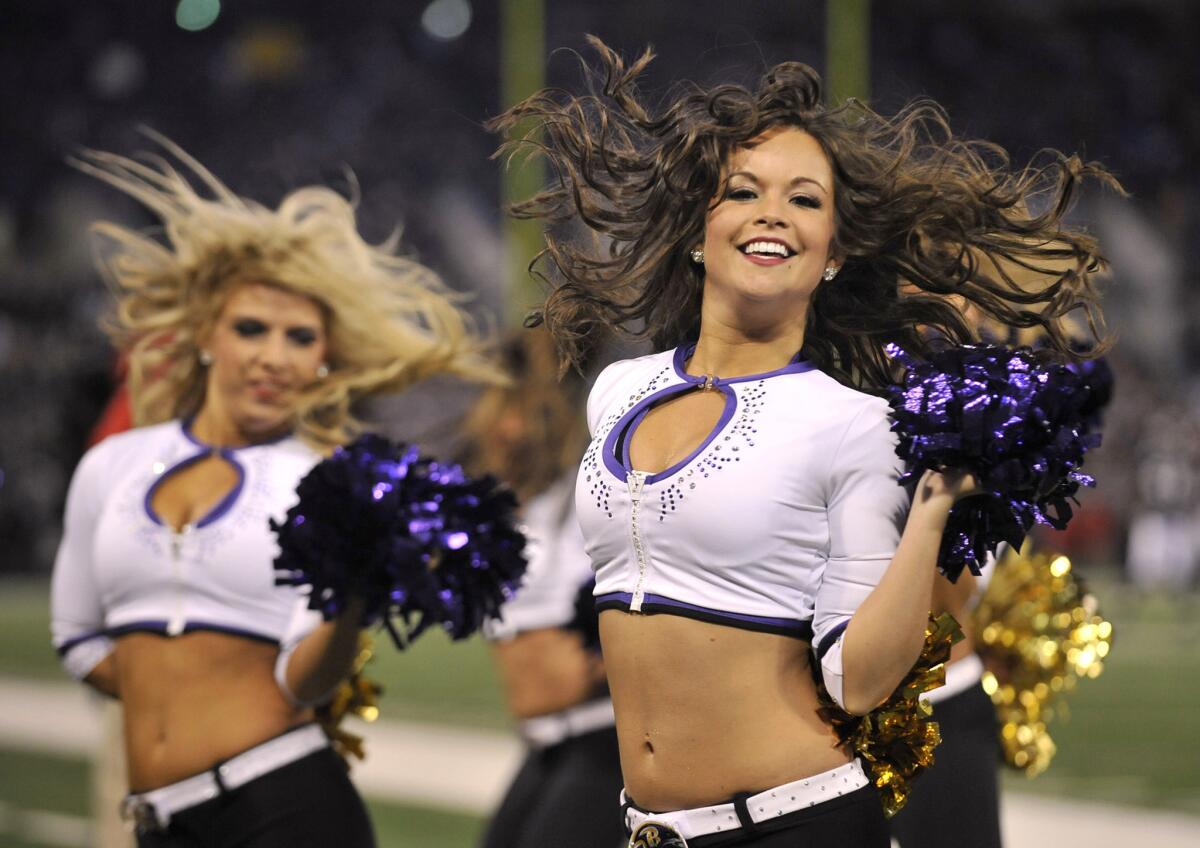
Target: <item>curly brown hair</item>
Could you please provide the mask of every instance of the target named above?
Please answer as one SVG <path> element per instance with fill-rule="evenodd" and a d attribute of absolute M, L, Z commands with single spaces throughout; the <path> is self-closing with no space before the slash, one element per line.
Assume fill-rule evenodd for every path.
<path fill-rule="evenodd" d="M 491 121 L 488 127 L 509 137 L 496 155 L 545 157 L 554 177 L 540 193 L 511 207 L 513 216 L 547 221 L 546 245 L 529 267 L 553 287 L 546 301 L 526 322 L 548 326 L 565 361 L 577 363 L 608 330 L 648 336 L 660 350 L 698 337 L 704 270 L 688 260 L 688 250 L 702 241 L 706 211 L 721 195 L 729 154 L 777 128 L 799 128 L 820 143 L 834 171 L 835 254 L 846 257 L 836 282 L 820 284 L 808 312 L 803 353 L 833 377 L 870 391 L 890 381 L 893 369 L 883 347 L 893 341 L 915 355 L 926 355 L 936 345 L 974 340 L 976 319 L 1043 333 L 1050 349 L 1072 357 L 1071 334 L 1088 336 L 1084 349 L 1096 354 L 1108 344 L 1093 277 L 1105 265 L 1093 238 L 1063 220 L 1085 180 L 1122 190 L 1104 167 L 1047 149 L 1023 168 L 1014 168 L 1004 149 L 992 143 L 955 138 L 943 109 L 929 101 L 914 102 L 889 119 L 854 99 L 833 109 L 822 106 L 820 76 L 797 61 L 778 64 L 763 77 L 757 91 L 729 84 L 706 88 L 688 82 L 676 88 L 665 109 L 654 113 L 643 103 L 636 80 L 654 57 L 649 48 L 630 65 L 594 36 L 588 39 L 600 58 L 596 68 L 580 58 L 588 89 L 584 95 L 551 88 L 536 93 Z"/>

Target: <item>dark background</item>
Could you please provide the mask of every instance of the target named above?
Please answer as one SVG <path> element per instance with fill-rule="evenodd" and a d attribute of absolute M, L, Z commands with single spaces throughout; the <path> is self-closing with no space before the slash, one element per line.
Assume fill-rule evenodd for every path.
<path fill-rule="evenodd" d="M 65 165 L 66 156 L 86 145 L 126 153 L 151 146 L 136 128 L 147 125 L 173 138 L 241 193 L 272 205 L 294 186 L 323 181 L 349 193 L 352 171 L 360 187 L 362 231 L 376 241 L 401 224 L 406 248 L 458 289 L 476 293 L 472 308 L 485 320 L 501 314 L 509 289 L 501 227 L 499 167 L 481 122 L 500 111 L 499 4 L 480 0 L 361 0 L 338 4 L 313 0 L 227 0 L 210 28 L 190 33 L 176 25 L 176 3 L 159 0 L 8 0 L 0 14 L 0 469 L 0 572 L 46 571 L 52 558 L 65 484 L 112 386 L 112 354 L 96 323 L 106 304 L 103 284 L 93 270 L 86 226 L 99 217 L 146 222 L 141 210 Z M 1113 264 L 1106 309 L 1121 338 L 1113 357 L 1120 385 L 1103 448 L 1088 465 L 1102 480 L 1064 545 L 1086 561 L 1120 565 L 1132 526 L 1189 527 L 1197 516 L 1200 385 L 1200 288 L 1194 271 L 1200 242 L 1200 61 L 1200 5 L 1186 0 L 1011 0 L 965 4 L 948 0 L 875 0 L 871 7 L 871 103 L 885 113 L 920 95 L 942 102 L 959 132 L 1000 142 L 1020 161 L 1047 145 L 1098 160 L 1117 173 L 1133 197 L 1089 194 L 1074 214 L 1098 233 Z M 546 47 L 582 49 L 584 33 L 595 33 L 630 56 L 651 43 L 659 55 L 643 86 L 653 99 L 678 78 L 752 82 L 773 62 L 797 58 L 824 70 L 825 3 L 788 0 L 549 1 L 546 10 Z M 1163 569 L 1132 569 L 1132 577 L 1181 587 L 1194 581 L 1200 540 L 1186 531 L 1161 530 Z M 410 431 L 430 430 L 463 403 L 461 389 L 435 414 L 428 391 L 386 409 Z M 579 72 L 565 50 L 548 57 L 548 82 L 574 86 Z M 455 38 L 436 37 L 423 22 L 465 10 L 470 24 Z"/>

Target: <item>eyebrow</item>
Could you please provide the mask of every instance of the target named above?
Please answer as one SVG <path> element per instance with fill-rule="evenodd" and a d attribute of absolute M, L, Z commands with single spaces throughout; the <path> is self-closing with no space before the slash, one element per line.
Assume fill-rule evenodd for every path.
<path fill-rule="evenodd" d="M 248 313 L 236 313 L 231 316 L 231 320 L 235 322 L 247 320 L 257 322 L 269 326 L 277 326 L 277 322 L 270 318 Z M 315 329 L 319 330 L 323 329 L 323 325 L 316 323 L 306 323 L 291 324 L 283 327 L 285 332 L 297 329 Z"/>
<path fill-rule="evenodd" d="M 799 176 L 792 179 L 788 185 L 789 188 L 802 183 L 811 183 L 827 194 L 829 193 L 824 185 L 817 180 L 806 176 Z M 744 177 L 749 179 L 756 183 L 760 182 L 756 176 L 751 172 L 747 171 L 737 171 L 729 174 L 727 180 L 732 180 L 733 177 L 738 176 Z"/>

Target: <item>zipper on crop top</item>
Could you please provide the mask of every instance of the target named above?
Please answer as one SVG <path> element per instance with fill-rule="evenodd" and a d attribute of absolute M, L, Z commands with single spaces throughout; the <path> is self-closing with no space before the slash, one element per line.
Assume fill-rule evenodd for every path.
<path fill-rule="evenodd" d="M 172 530 L 170 544 L 174 584 L 174 608 L 166 627 L 166 635 L 171 636 L 178 636 L 183 632 L 186 622 L 184 606 L 183 575 L 183 568 L 181 547 L 184 540 L 194 529 L 193 524 L 189 523 L 182 526 L 178 531 Z"/>
<path fill-rule="evenodd" d="M 644 596 L 644 586 L 647 564 L 646 555 L 640 528 L 640 506 L 647 476 L 647 472 L 634 470 L 628 473 L 627 479 L 631 501 L 630 519 L 632 540 L 638 567 L 638 574 L 629 608 L 631 612 L 640 612 Z"/>

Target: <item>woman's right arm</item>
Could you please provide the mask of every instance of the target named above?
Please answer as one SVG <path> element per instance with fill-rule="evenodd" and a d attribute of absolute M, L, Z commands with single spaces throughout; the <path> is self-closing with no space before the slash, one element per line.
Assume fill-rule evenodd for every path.
<path fill-rule="evenodd" d="M 94 569 L 93 554 L 96 527 L 106 488 L 108 445 L 103 444 L 86 453 L 75 472 L 68 492 L 61 542 L 56 556 L 51 585 L 51 620 L 52 640 L 67 673 L 107 695 L 118 698 L 116 669 L 112 642 L 105 633 L 104 611 Z"/>

